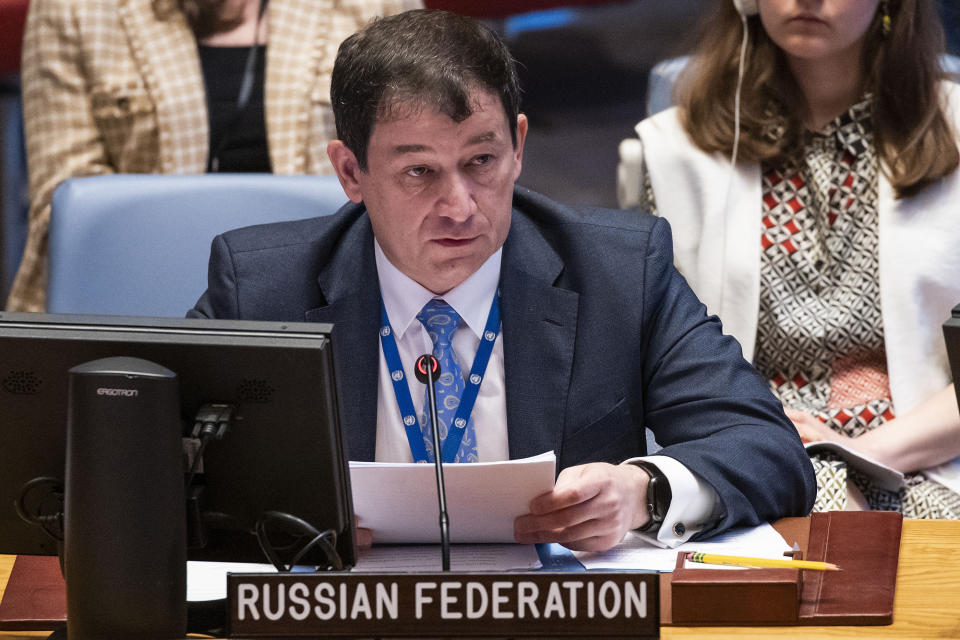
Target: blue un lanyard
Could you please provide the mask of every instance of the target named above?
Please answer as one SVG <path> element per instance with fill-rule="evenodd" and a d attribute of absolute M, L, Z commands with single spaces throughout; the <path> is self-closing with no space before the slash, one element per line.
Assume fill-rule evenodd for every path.
<path fill-rule="evenodd" d="M 446 463 L 454 462 L 471 413 L 474 405 L 500 328 L 499 288 L 493 299 L 484 331 L 454 419 L 442 446 L 442 461 Z M 405 377 L 395 338 L 389 320 L 385 306 L 381 296 L 381 323 L 380 336 L 382 348 L 391 377 L 398 406 L 405 429 L 413 458 L 415 462 L 431 462 L 427 454 L 423 436 L 418 424 L 417 415 Z"/>

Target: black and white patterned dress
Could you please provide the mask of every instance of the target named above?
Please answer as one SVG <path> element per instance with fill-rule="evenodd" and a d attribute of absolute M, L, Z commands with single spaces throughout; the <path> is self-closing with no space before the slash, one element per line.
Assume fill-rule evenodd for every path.
<path fill-rule="evenodd" d="M 887 375 L 879 284 L 878 233 L 878 160 L 870 127 L 871 97 L 867 96 L 819 132 L 807 136 L 805 147 L 797 158 L 762 163 L 763 185 L 762 251 L 759 322 L 754 363 L 784 405 L 809 412 L 838 432 L 854 438 L 895 417 Z M 814 462 L 818 480 L 818 497 L 815 510 L 843 509 L 847 501 L 847 482 L 853 481 L 873 509 L 895 510 L 916 518 L 960 518 L 960 496 L 916 473 L 908 476 L 905 489 L 895 493 L 878 488 L 867 477 L 847 467 L 841 460 L 816 456 Z"/>
<path fill-rule="evenodd" d="M 761 250 L 759 318 L 754 363 L 785 406 L 811 413 L 839 433 L 855 438 L 895 417 L 887 373 L 879 282 L 878 237 L 878 160 L 870 127 L 871 96 L 867 96 L 817 133 L 809 133 L 798 156 L 762 163 L 763 217 L 759 231 Z M 836 457 L 813 457 L 818 483 L 818 496 L 814 511 L 844 509 L 847 499 L 847 482 L 853 482 L 873 509 L 895 510 L 914 518 L 960 518 L 960 495 L 924 477 L 922 473 L 908 474 L 905 488 L 897 492 L 886 491 Z M 654 206 L 654 195 L 645 170 L 646 203 Z"/>

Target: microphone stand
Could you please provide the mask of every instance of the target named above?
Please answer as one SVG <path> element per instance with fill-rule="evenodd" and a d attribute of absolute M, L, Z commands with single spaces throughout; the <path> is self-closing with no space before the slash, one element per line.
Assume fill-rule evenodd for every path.
<path fill-rule="evenodd" d="M 442 570 L 447 573 L 450 569 L 450 555 L 449 522 L 446 505 L 444 478 L 441 456 L 442 449 L 440 441 L 434 384 L 440 373 L 439 361 L 433 356 L 428 354 L 419 357 L 415 365 L 416 375 L 419 380 L 426 385 L 434 452 L 434 463 L 439 505 L 439 523 L 441 536 L 442 558 Z"/>

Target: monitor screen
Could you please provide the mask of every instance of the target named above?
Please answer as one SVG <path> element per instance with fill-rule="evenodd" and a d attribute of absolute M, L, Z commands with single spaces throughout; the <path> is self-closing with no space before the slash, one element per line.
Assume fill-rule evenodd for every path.
<path fill-rule="evenodd" d="M 0 313 L 0 554 L 56 554 L 57 543 L 41 529 L 20 519 L 15 507 L 25 484 L 39 477 L 64 478 L 69 370 L 77 365 L 108 357 L 133 357 L 159 364 L 178 375 L 185 472 L 194 487 L 203 487 L 200 499 L 188 508 L 192 546 L 188 546 L 189 559 L 265 562 L 253 532 L 258 517 L 271 510 L 296 516 L 321 531 L 332 529 L 337 535 L 337 550 L 345 565 L 355 564 L 354 524 L 348 472 L 340 435 L 329 324 Z M 198 448 L 190 436 L 199 407 L 212 403 L 231 405 L 235 414 L 223 438 L 211 440 L 202 453 L 202 467 L 193 467 L 186 452 Z"/>
<path fill-rule="evenodd" d="M 948 357 L 951 369 L 952 379 L 955 385 L 955 392 L 960 404 L 960 304 L 958 304 L 952 309 L 951 316 L 944 322 L 943 329 Z"/>

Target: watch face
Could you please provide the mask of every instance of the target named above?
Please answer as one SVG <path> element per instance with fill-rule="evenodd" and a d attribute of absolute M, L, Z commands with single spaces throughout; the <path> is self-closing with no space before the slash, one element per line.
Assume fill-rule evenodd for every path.
<path fill-rule="evenodd" d="M 646 495 L 646 504 L 649 518 L 647 523 L 638 530 L 647 531 L 657 528 L 664 519 L 672 497 L 672 493 L 669 482 L 663 474 L 656 466 L 640 461 L 633 463 L 642 469 L 649 478 Z"/>
<path fill-rule="evenodd" d="M 648 490 L 648 502 L 652 503 L 651 517 L 660 523 L 665 517 L 669 507 L 672 497 L 672 492 L 667 478 L 658 470 L 657 474 L 652 477 L 650 483 Z"/>
<path fill-rule="evenodd" d="M 659 477 L 653 476 L 650 480 L 648 487 L 648 510 L 651 520 L 657 522 L 661 522 L 665 514 L 665 510 L 662 497 L 661 482 Z"/>

